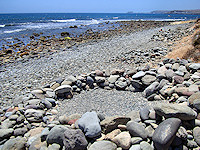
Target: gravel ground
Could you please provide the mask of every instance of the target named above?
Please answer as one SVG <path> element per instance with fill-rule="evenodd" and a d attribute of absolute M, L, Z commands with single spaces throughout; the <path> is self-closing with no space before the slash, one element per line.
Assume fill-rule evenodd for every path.
<path fill-rule="evenodd" d="M 158 47 L 164 47 L 167 43 L 159 41 L 150 41 L 152 35 L 158 32 L 161 28 L 156 28 L 154 29 L 146 30 L 139 32 L 131 33 L 128 35 L 123 35 L 95 42 L 92 42 L 73 47 L 67 50 L 37 59 L 30 59 L 27 61 L 19 62 L 1 66 L 0 71 L 0 81 L 1 83 L 0 88 L 1 108 L 12 104 L 17 101 L 18 102 L 22 101 L 22 97 L 32 90 L 52 82 L 55 79 L 59 77 L 64 77 L 68 75 L 77 75 L 83 73 L 87 73 L 98 69 L 103 70 L 111 68 L 120 68 L 129 69 L 135 66 L 134 62 L 130 64 L 121 63 L 113 60 L 122 53 L 137 49 L 143 50 Z M 148 103 L 146 99 L 142 97 L 141 93 L 134 93 L 123 91 L 118 91 L 114 90 L 108 91 L 99 89 L 97 90 L 92 90 L 83 92 L 70 100 L 65 100 L 60 102 L 59 113 L 64 114 L 82 113 L 93 109 L 108 115 L 112 115 L 116 114 L 121 115 L 140 107 L 148 105 Z M 175 29 L 180 26 L 188 26 L 186 25 L 174 25 L 172 26 L 168 26 L 162 27 L 163 30 L 171 29 Z M 141 66 L 146 64 L 140 64 Z"/>
<path fill-rule="evenodd" d="M 146 98 L 143 97 L 141 92 L 135 93 L 128 91 L 107 90 L 101 89 L 97 88 L 99 89 L 95 89 L 88 91 L 84 91 L 79 94 L 74 96 L 73 99 L 67 100 L 62 101 L 64 102 L 60 102 L 60 106 L 58 108 L 59 116 L 62 115 L 66 114 L 67 116 L 73 114 L 77 113 L 84 114 L 84 113 L 89 111 L 93 111 L 93 110 L 106 116 L 125 115 L 129 112 L 133 110 L 138 110 L 141 108 L 146 107 L 153 108 L 151 107 L 157 103 L 158 102 L 148 102 Z"/>

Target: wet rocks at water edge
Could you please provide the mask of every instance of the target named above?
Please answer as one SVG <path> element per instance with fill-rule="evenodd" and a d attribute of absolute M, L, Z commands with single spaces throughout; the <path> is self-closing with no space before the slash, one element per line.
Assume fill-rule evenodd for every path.
<path fill-rule="evenodd" d="M 114 22 L 107 22 L 108 26 L 108 30 L 103 30 L 100 32 L 89 29 L 78 34 L 79 35 L 74 35 L 73 31 L 69 33 L 69 32 L 64 31 L 60 33 L 60 36 L 56 35 L 44 35 L 44 33 L 34 33 L 29 37 L 31 41 L 25 42 L 28 39 L 20 38 L 14 38 L 12 42 L 5 40 L 6 44 L 1 47 L 2 51 L 0 51 L 0 65 L 4 64 L 13 63 L 17 61 L 27 61 L 32 58 L 37 59 L 46 56 L 51 55 L 54 53 L 61 51 L 65 51 L 74 46 L 77 45 L 101 39 L 111 38 L 117 35 L 122 34 L 132 33 L 136 31 L 140 31 L 145 29 L 149 29 L 153 27 L 160 27 L 165 25 L 169 25 L 169 22 L 151 21 L 126 21 L 126 23 L 123 22 L 123 21 L 119 22 L 121 21 L 113 23 Z M 78 26 L 74 25 L 75 26 L 70 26 L 69 29 L 72 28 L 76 28 L 75 29 L 79 28 Z M 109 26 L 113 26 L 110 29 Z"/>

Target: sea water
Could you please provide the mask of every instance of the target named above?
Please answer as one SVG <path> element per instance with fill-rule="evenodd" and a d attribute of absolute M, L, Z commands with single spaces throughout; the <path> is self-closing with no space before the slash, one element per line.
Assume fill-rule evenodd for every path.
<path fill-rule="evenodd" d="M 55 35 L 59 36 L 61 32 L 69 32 L 73 36 L 79 35 L 80 33 L 84 32 L 89 29 L 91 29 L 94 31 L 101 31 L 111 29 L 109 28 L 113 27 L 105 22 L 111 22 L 131 20 L 152 20 L 163 21 L 184 20 L 188 20 L 200 18 L 200 15 L 195 15 L 173 14 L 150 14 L 134 13 L 130 14 L 126 13 L 70 13 L 30 13 L 25 14 L 0 14 L 0 49 L 4 43 L 10 40 L 11 41 L 15 38 L 25 38 L 29 39 L 29 36 L 35 33 L 43 33 L 43 35 Z M 79 28 L 69 28 L 73 26 L 77 26 Z"/>

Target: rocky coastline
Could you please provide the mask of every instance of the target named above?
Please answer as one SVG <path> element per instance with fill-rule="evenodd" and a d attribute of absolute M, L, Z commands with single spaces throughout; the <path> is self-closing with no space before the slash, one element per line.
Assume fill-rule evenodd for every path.
<path fill-rule="evenodd" d="M 16 63 L 9 63 L 1 66 L 1 103 L 0 149 L 4 150 L 8 149 L 55 150 L 63 149 L 70 150 L 98 149 L 99 150 L 142 150 L 193 149 L 198 150 L 200 147 L 200 64 L 188 60 L 162 58 L 169 52 L 172 45 L 178 40 L 187 35 L 192 33 L 191 24 L 185 24 L 181 25 L 158 27 L 115 37 L 95 42 L 72 47 L 69 50 L 42 57 L 39 59 L 30 59 L 27 61 L 20 61 Z"/>
<path fill-rule="evenodd" d="M 25 59 L 38 58 L 55 53 L 55 52 L 64 51 L 72 47 L 72 46 L 99 40 L 111 38 L 111 37 L 120 35 L 124 34 L 128 34 L 139 31 L 152 28 L 165 26 L 170 24 L 170 22 L 154 21 L 119 21 L 114 23 L 112 22 L 107 22 L 106 24 L 112 25 L 112 28 L 108 29 L 109 30 L 98 31 L 94 31 L 91 29 L 89 29 L 83 33 L 82 33 L 78 35 L 74 35 L 67 32 L 61 32 L 59 36 L 55 35 L 44 36 L 42 32 L 40 33 L 34 33 L 29 37 L 30 41 L 25 44 L 25 43 L 22 39 L 16 38 L 15 37 L 13 41 L 7 41 L 7 44 L 3 45 L 2 47 L 2 51 L 0 51 L 0 57 L 1 63 L 0 65 L 9 63 L 13 63 L 18 61 L 22 61 Z M 76 26 L 72 26 L 69 28 L 79 28 Z M 101 26 L 103 25 L 98 25 Z"/>

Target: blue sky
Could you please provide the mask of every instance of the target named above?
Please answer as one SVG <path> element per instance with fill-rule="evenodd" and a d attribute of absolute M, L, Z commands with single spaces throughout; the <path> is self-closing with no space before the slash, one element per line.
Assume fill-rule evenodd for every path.
<path fill-rule="evenodd" d="M 155 10 L 172 10 L 191 9 L 200 9 L 200 0 L 0 0 L 0 13 L 43 13 L 47 12 L 52 13 L 76 13 L 74 12 L 81 13 L 95 13 L 93 12 L 102 13 L 125 13 L 129 11 L 138 12 L 149 12 Z"/>

